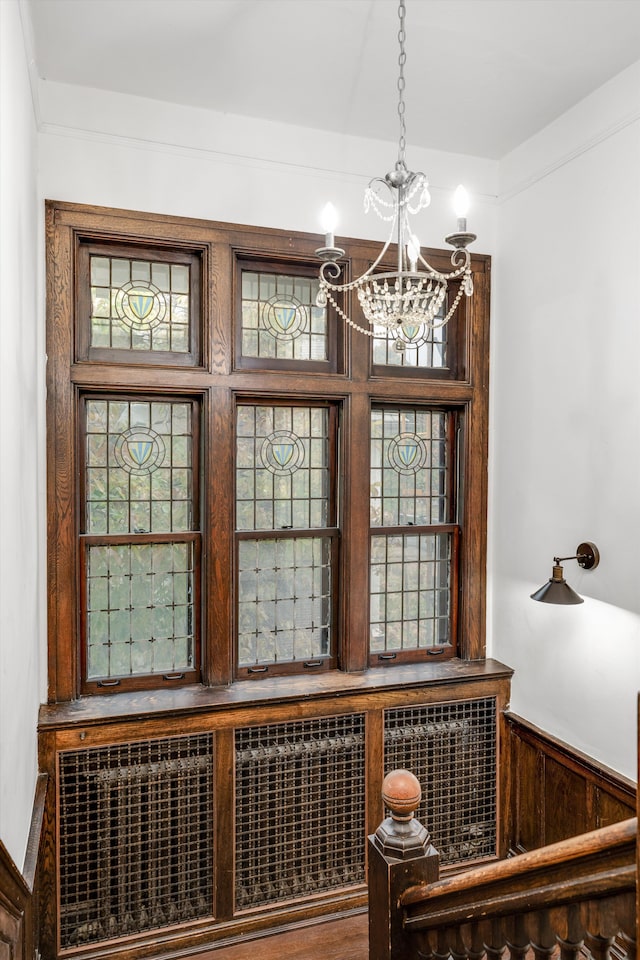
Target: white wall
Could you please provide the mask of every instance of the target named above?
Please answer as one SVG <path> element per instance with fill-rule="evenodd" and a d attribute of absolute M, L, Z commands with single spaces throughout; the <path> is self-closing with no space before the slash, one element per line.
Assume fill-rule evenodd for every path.
<path fill-rule="evenodd" d="M 46 198 L 319 233 L 319 212 L 331 198 L 341 214 L 337 235 L 375 238 L 385 238 L 389 227 L 372 214 L 363 213 L 363 190 L 371 176 L 382 176 L 395 165 L 397 145 L 299 128 L 58 83 L 41 82 L 40 99 L 43 121 L 40 141 L 42 161 L 41 195 Z M 443 237 L 456 227 L 451 202 L 454 189 L 462 180 L 475 199 L 468 226 L 482 237 L 477 246 L 482 252 L 491 253 L 495 242 L 495 198 L 498 166 L 494 161 L 408 148 L 407 161 L 412 169 L 425 171 L 431 183 L 432 205 L 419 219 L 417 232 L 423 245 L 443 247 Z"/>
<path fill-rule="evenodd" d="M 640 62 L 603 87 L 503 162 L 499 222 L 499 252 L 494 261 L 494 312 L 492 350 L 491 496 L 490 511 L 491 652 L 515 668 L 512 707 L 519 714 L 632 778 L 636 778 L 636 699 L 640 684 L 640 567 L 636 542 L 640 525 L 640 203 Z M 565 577 L 586 600 L 580 607 L 561 607 L 535 603 L 528 596 L 550 576 L 553 555 L 571 555 L 582 540 L 593 540 L 603 556 L 597 571 L 582 571 L 574 560 L 565 564 Z"/>
<path fill-rule="evenodd" d="M 0 837 L 18 866 L 22 868 L 31 815 L 37 766 L 36 733 L 38 705 L 44 690 L 40 682 L 43 645 L 44 567 L 47 547 L 43 527 L 44 466 L 43 396 L 44 358 L 42 328 L 38 326 L 40 286 L 39 270 L 41 238 L 36 187 L 36 131 L 18 0 L 1 0 L 0 5 L 0 505 Z"/>

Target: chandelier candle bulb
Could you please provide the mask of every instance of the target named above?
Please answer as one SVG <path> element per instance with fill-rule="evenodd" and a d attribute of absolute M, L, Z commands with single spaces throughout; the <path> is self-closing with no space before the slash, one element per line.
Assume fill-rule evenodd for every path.
<path fill-rule="evenodd" d="M 412 233 L 407 243 L 407 255 L 411 272 L 416 272 L 417 264 L 420 254 L 420 244 L 418 238 Z"/>
<path fill-rule="evenodd" d="M 468 192 L 461 183 L 455 190 L 453 201 L 454 211 L 457 217 L 457 230 L 464 233 L 467 229 L 467 216 L 470 204 Z"/>
<path fill-rule="evenodd" d="M 334 247 L 335 241 L 335 230 L 338 218 L 336 209 L 332 202 L 327 202 L 322 211 L 321 218 L 321 224 L 325 234 L 325 245 L 328 249 Z"/>

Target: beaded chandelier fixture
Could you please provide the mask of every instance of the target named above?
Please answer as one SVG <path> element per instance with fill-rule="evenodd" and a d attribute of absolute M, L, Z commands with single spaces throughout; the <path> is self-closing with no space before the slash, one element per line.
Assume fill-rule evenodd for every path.
<path fill-rule="evenodd" d="M 436 270 L 421 254 L 419 241 L 411 229 L 410 218 L 430 204 L 427 175 L 410 171 L 405 162 L 406 133 L 404 92 L 405 88 L 404 68 L 406 63 L 405 40 L 405 0 L 399 0 L 398 108 L 400 130 L 397 161 L 394 168 L 383 178 L 372 178 L 366 189 L 364 199 L 365 213 L 372 209 L 382 220 L 390 223 L 389 235 L 378 257 L 369 269 L 356 279 L 342 284 L 338 282 L 341 272 L 338 262 L 346 253 L 334 244 L 335 211 L 329 203 L 325 209 L 325 245 L 315 252 L 324 262 L 320 269 L 317 305 L 323 307 L 329 302 L 346 323 L 367 337 L 390 335 L 396 339 L 396 348 L 402 351 L 420 327 L 435 328 L 445 325 L 454 313 L 463 294 L 470 297 L 474 290 L 468 245 L 476 239 L 476 234 L 467 232 L 466 213 L 466 191 L 460 186 L 456 192 L 457 231 L 444 239 L 454 249 L 451 258 L 452 270 L 446 273 Z M 336 295 L 355 289 L 369 328 L 362 326 L 350 318 L 337 302 Z M 376 272 L 394 239 L 397 244 L 397 270 Z M 457 292 L 449 304 L 446 299 L 448 283 L 453 280 L 460 280 Z"/>

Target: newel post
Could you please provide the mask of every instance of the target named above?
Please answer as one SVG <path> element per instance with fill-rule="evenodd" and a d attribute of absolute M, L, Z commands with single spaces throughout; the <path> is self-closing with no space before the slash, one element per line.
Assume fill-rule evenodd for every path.
<path fill-rule="evenodd" d="M 421 789 L 417 778 L 407 770 L 394 770 L 385 777 L 382 787 L 383 802 L 391 812 L 369 839 L 368 878 L 369 904 L 369 960 L 403 960 L 410 955 L 403 927 L 399 899 L 404 890 L 416 884 L 433 882 L 439 878 L 439 854 L 432 845 L 428 831 L 412 816 L 421 799 Z"/>

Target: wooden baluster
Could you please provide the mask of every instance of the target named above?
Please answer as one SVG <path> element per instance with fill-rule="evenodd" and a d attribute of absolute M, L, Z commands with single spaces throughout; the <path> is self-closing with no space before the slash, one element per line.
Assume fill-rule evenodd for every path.
<path fill-rule="evenodd" d="M 510 956 L 510 960 L 524 960 L 530 948 L 530 937 L 526 930 L 525 917 L 520 914 L 516 916 L 508 919 L 505 925 L 507 936 L 507 945 Z"/>
<path fill-rule="evenodd" d="M 615 941 L 615 937 L 604 937 L 588 933 L 585 939 L 587 948 L 594 960 L 610 960 L 610 953 L 612 945 Z"/>
<path fill-rule="evenodd" d="M 486 952 L 487 960 L 501 960 L 506 948 L 506 941 L 503 922 L 497 919 L 490 921 L 489 928 L 489 934 L 485 940 L 484 947 Z"/>
<path fill-rule="evenodd" d="M 470 955 L 469 946 L 471 941 L 469 935 L 465 936 L 469 931 L 462 926 L 459 926 L 454 929 L 447 931 L 447 942 L 450 946 L 449 951 L 452 960 L 469 960 Z"/>
<path fill-rule="evenodd" d="M 531 946 L 534 952 L 535 960 L 550 960 L 553 955 L 557 950 L 557 938 L 551 926 L 549 911 L 545 909 L 535 913 L 531 919 Z"/>
<path fill-rule="evenodd" d="M 556 941 L 560 949 L 560 955 L 559 960 L 577 960 L 578 956 L 583 949 L 585 932 L 579 904 L 569 904 L 550 909 L 550 916 L 553 930 L 555 931 Z"/>
<path fill-rule="evenodd" d="M 469 960 L 483 960 L 486 954 L 483 937 L 479 926 L 476 922 L 469 925 L 469 935 L 467 939 L 467 952 Z"/>
<path fill-rule="evenodd" d="M 391 814 L 378 828 L 375 835 L 369 837 L 368 883 L 369 887 L 369 960 L 401 960 L 415 954 L 418 946 L 404 931 L 401 911 L 398 905 L 401 893 L 411 885 L 436 881 L 439 875 L 439 855 L 431 843 L 428 831 L 412 816 L 421 799 L 420 785 L 414 775 L 404 770 L 396 770 L 386 776 L 383 782 L 382 797 Z"/>

